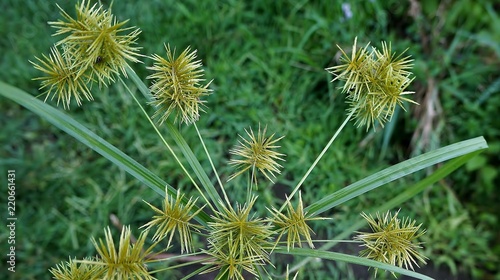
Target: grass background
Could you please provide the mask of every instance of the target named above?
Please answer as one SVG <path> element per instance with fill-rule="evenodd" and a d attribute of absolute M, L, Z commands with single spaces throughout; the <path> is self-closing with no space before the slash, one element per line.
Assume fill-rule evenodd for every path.
<path fill-rule="evenodd" d="M 386 129 L 366 132 L 349 124 L 303 187 L 303 200 L 307 204 L 387 166 L 432 149 L 480 135 L 486 138 L 491 148 L 451 176 L 402 206 L 402 212 L 422 222 L 427 230 L 425 252 L 432 262 L 426 266 L 454 275 L 446 279 L 499 279 L 500 235 L 498 193 L 499 177 L 500 127 L 497 116 L 500 105 L 499 87 L 500 27 L 499 2 L 466 0 L 448 1 L 279 1 L 168 1 L 153 0 L 137 3 L 133 1 L 114 1 L 113 11 L 119 20 L 131 19 L 129 23 L 142 29 L 139 41 L 143 54 L 164 54 L 163 43 L 169 43 L 180 51 L 189 46 L 197 50 L 215 93 L 207 98 L 208 108 L 198 124 L 220 173 L 226 176 L 232 171 L 227 167 L 228 151 L 244 128 L 267 124 L 269 130 L 286 136 L 281 142 L 287 160 L 277 187 L 261 186 L 258 211 L 279 202 L 279 198 L 299 179 L 345 117 L 343 98 L 323 68 L 335 65 L 339 54 L 336 44 L 348 50 L 357 35 L 360 44 L 370 43 L 379 48 L 381 40 L 391 41 L 393 50 L 399 53 L 407 48 L 415 61 L 414 99 L 422 105 L 408 107 L 408 112 L 400 111 Z M 12 279 L 50 279 L 47 269 L 71 256 L 79 258 L 95 254 L 89 236 L 102 237 L 102 229 L 110 224 L 109 215 L 115 213 L 123 223 L 137 227 L 145 223 L 151 214 L 142 200 L 158 204 L 160 200 L 154 193 L 98 155 L 28 111 L 8 100 L 0 99 L 0 178 L 3 186 L 7 183 L 6 169 L 16 169 L 17 180 L 16 274 L 9 274 Z M 81 107 L 71 106 L 71 115 L 172 184 L 189 191 L 190 185 L 151 130 L 119 84 L 103 89 L 93 88 L 95 101 Z M 0 79 L 38 96 L 39 83 L 31 79 L 40 74 L 33 69 L 28 60 L 45 53 L 58 38 L 50 37 L 53 32 L 47 22 L 61 18 L 55 2 L 27 0 L 21 5 L 16 0 L 1 0 L 0 35 Z M 328 213 L 334 223 L 313 225 L 319 239 L 331 237 L 359 218 L 359 214 L 395 195 L 408 184 L 423 177 L 424 173 L 386 186 L 383 190 L 367 194 Z M 299 275 L 305 279 L 361 279 L 357 268 L 329 262 L 315 262 Z M 204 164 L 208 166 L 193 129 L 187 126 L 182 132 Z M 235 200 L 243 194 L 242 179 L 227 186 Z M 152 63 L 144 58 L 145 63 L 133 66 L 142 78 L 149 74 L 144 67 Z M 60 6 L 74 16 L 74 1 L 59 1 Z M 0 232 L 0 248 L 6 248 L 8 232 L 4 226 Z M 6 256 L 2 252 L 1 275 L 6 271 Z M 342 4 L 349 4 L 352 17 L 342 10 Z M 1 205 L 6 205 L 6 194 L 1 194 Z M 175 278 L 180 274 L 173 272 L 169 276 Z"/>

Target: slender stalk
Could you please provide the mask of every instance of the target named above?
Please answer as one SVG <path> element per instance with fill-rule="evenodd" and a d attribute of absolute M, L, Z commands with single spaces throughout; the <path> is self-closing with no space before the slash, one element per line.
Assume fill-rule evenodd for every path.
<path fill-rule="evenodd" d="M 289 197 L 288 195 L 287 201 L 290 201 L 294 195 L 299 189 L 304 182 L 310 174 L 320 160 L 324 155 L 329 148 L 350 119 L 351 119 L 353 115 L 356 110 L 356 108 L 354 108 L 346 118 L 345 120 L 337 130 L 330 140 L 319 155 L 318 156 L 314 162 L 310 167 L 306 173 L 299 182 L 294 189 L 290 195 Z M 282 212 L 286 205 L 286 201 L 281 207 L 278 212 Z"/>
<path fill-rule="evenodd" d="M 144 83 L 138 76 L 134 70 L 133 70 L 128 64 L 126 69 L 128 74 L 127 77 L 132 80 L 132 82 L 136 85 L 139 90 L 147 100 L 148 101 L 152 101 L 151 93 L 150 92 L 148 88 Z"/>
<path fill-rule="evenodd" d="M 206 198 L 201 190 L 197 184 L 186 169 L 173 150 L 159 131 L 158 129 L 147 113 L 142 105 L 131 91 L 121 77 L 119 79 L 120 81 L 132 97 L 139 107 L 144 115 L 164 144 L 175 159 L 183 171 L 188 177 L 194 186 L 198 191 L 203 198 L 207 203 L 210 208 L 214 211 L 215 210 L 208 199 Z"/>
<path fill-rule="evenodd" d="M 183 267 L 193 265 L 201 264 L 214 258 L 210 257 L 202 257 L 204 258 L 195 259 L 197 260 L 182 263 L 175 265 L 168 265 L 160 269 L 155 270 L 150 272 L 152 274 L 164 271 L 172 270 L 174 269 Z M 199 254 L 200 253 L 196 253 L 194 254 L 188 254 L 178 255 L 183 258 L 188 258 L 192 256 Z M 176 258 L 166 258 L 168 259 L 159 260 L 162 261 L 172 261 Z"/>
<path fill-rule="evenodd" d="M 194 172 L 199 181 L 200 181 L 206 192 L 205 192 L 212 201 L 215 206 L 220 209 L 222 206 L 223 199 L 219 195 L 217 191 L 208 176 L 195 156 L 177 129 L 167 120 L 165 123 L 167 129 L 170 134 Z M 152 98 L 151 93 L 147 87 L 137 75 L 133 69 L 129 65 L 126 69 L 128 76 L 134 83 L 147 100 L 151 102 Z"/>
<path fill-rule="evenodd" d="M 253 185 L 255 182 L 255 186 L 257 189 L 257 184 L 255 179 L 254 181 L 255 175 L 256 177 L 255 170 L 255 166 L 256 165 L 252 166 L 252 171 L 250 176 L 248 180 L 249 181 L 247 184 L 248 188 L 247 189 L 247 200 L 246 198 L 247 203 L 250 203 L 250 201 L 252 198 L 252 192 L 254 189 L 254 185 Z"/>
<path fill-rule="evenodd" d="M 222 192 L 228 206 L 231 205 L 219 176 L 214 164 L 211 158 L 210 154 L 207 149 L 203 139 L 199 130 L 196 124 L 197 123 L 193 123 L 201 143 L 205 152 L 207 156 L 213 171 L 214 172 L 221 189 Z"/>

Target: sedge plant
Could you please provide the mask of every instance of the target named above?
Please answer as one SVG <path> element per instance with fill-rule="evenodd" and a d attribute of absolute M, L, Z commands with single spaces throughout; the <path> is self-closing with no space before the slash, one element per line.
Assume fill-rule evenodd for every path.
<path fill-rule="evenodd" d="M 284 136 L 268 132 L 268 126 L 259 124 L 248 128 L 229 152 L 234 174 L 219 174 L 196 124 L 206 109 L 212 91 L 209 87 L 211 82 L 204 79 L 204 71 L 195 51 L 189 47 L 179 53 L 166 42 L 164 54 L 142 55 L 138 43 L 139 28 L 127 26 L 128 21 L 118 21 L 109 8 L 83 0 L 76 5 L 76 17 L 61 9 L 62 20 L 49 22 L 56 30 L 55 35 L 63 38 L 46 54 L 31 62 L 42 73 L 40 78 L 43 102 L 10 85 L 0 82 L 0 94 L 36 113 L 90 147 L 129 173 L 164 199 L 161 206 L 144 201 L 151 209 L 151 221 L 137 227 L 142 230 L 138 239 L 133 238 L 130 226 L 122 227 L 118 244 L 113 241 L 114 232 L 109 228 L 104 229 L 104 240 L 91 239 L 98 254 L 90 258 L 72 259 L 56 264 L 50 271 L 54 279 L 154 279 L 157 272 L 191 264 L 202 265 L 185 277 L 217 271 L 217 279 L 244 279 L 248 277 L 270 279 L 277 274 L 271 255 L 276 254 L 292 255 L 301 260 L 300 267 L 311 257 L 363 265 L 397 274 L 404 274 L 420 279 L 432 279 L 413 270 L 414 266 L 425 264 L 426 258 L 420 251 L 422 245 L 418 238 L 426 231 L 410 217 L 398 218 L 398 212 L 390 211 L 459 167 L 487 146 L 482 136 L 441 148 L 392 166 L 352 184 L 317 201 L 302 201 L 301 188 L 342 130 L 352 119 L 358 127 L 379 128 L 390 121 L 397 106 L 405 109 L 406 104 L 417 104 L 410 99 L 412 92 L 407 89 L 413 80 L 412 61 L 409 55 L 394 53 L 390 43 L 382 42 L 381 50 L 368 45 L 359 49 L 356 38 L 350 52 L 339 48 L 342 55 L 339 64 L 325 69 L 333 75 L 332 82 L 341 82 L 340 89 L 350 106 L 346 118 L 304 175 L 298 181 L 281 205 L 270 205 L 266 216 L 257 215 L 256 207 L 258 180 L 278 181 L 286 155 L 279 145 Z M 66 113 L 44 102 L 56 98 L 56 104 L 68 110 L 73 104 L 92 107 L 87 102 L 95 100 L 91 92 L 104 86 L 110 87 L 119 82 L 141 110 L 143 119 L 158 136 L 198 193 L 199 197 L 189 197 L 75 120 Z M 333 222 L 321 214 L 347 201 L 392 181 L 447 160 L 437 171 L 379 207 L 375 215 L 362 213 L 359 221 L 343 231 L 343 235 L 317 248 L 310 221 Z M 177 128 L 181 125 L 189 126 L 197 132 L 202 146 L 209 160 L 215 178 L 210 178 Z M 331 246 L 354 234 L 363 249 L 359 257 L 328 250 Z M 237 176 L 248 177 L 245 200 L 237 201 L 225 191 Z M 137 76 L 132 67 L 142 56 L 151 60 L 149 87 Z M 162 253 L 180 247 L 179 256 L 199 256 L 195 261 L 173 266 L 169 264 L 177 257 L 162 257 Z M 297 279 L 297 264 L 290 271 L 287 266 L 286 278 Z M 193 243 L 193 234 L 207 241 L 200 248 Z M 166 129 L 174 143 L 169 143 L 160 131 L 160 127 Z M 138 96 L 129 88 L 130 83 L 138 88 L 143 96 Z M 359 231 L 367 222 L 370 232 Z M 145 245 L 149 238 L 153 245 Z"/>

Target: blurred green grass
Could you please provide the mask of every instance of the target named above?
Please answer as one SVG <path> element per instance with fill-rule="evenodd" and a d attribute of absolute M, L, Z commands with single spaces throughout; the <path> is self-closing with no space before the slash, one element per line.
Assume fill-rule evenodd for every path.
<path fill-rule="evenodd" d="M 388 129 L 372 133 L 348 125 L 304 186 L 303 197 L 306 204 L 380 169 L 417 153 L 483 134 L 491 148 L 468 166 L 405 205 L 402 210 L 424 224 L 427 229 L 426 252 L 433 264 L 477 279 L 498 276 L 499 235 L 498 174 L 500 143 L 500 129 L 496 116 L 500 103 L 498 4 L 487 1 L 459 0 L 444 6 L 437 1 L 348 1 L 353 17 L 346 18 L 340 2 L 312 1 L 167 1 L 153 0 L 148 2 L 114 1 L 113 12 L 120 20 L 130 19 L 129 25 L 135 25 L 143 30 L 139 40 L 143 54 L 164 53 L 163 43 L 168 43 L 179 51 L 188 46 L 198 50 L 215 93 L 208 98 L 208 107 L 199 124 L 220 173 L 227 174 L 228 151 L 244 128 L 267 124 L 269 130 L 287 136 L 280 142 L 287 155 L 279 189 L 287 190 L 301 176 L 345 117 L 343 98 L 323 68 L 336 64 L 337 44 L 347 50 L 356 36 L 361 44 L 379 45 L 381 40 L 391 41 L 393 50 L 399 53 L 407 48 L 415 60 L 415 98 L 421 105 L 401 112 Z M 114 212 L 123 223 L 138 227 L 146 222 L 150 213 L 141 200 L 160 203 L 153 193 L 95 153 L 16 104 L 0 98 L 0 179 L 6 183 L 6 169 L 16 169 L 18 218 L 17 239 L 18 271 L 12 279 L 50 279 L 47 269 L 71 256 L 80 258 L 94 254 L 89 236 L 102 237 L 102 228 L 110 224 L 109 215 Z M 101 90 L 94 88 L 94 102 L 72 107 L 70 114 L 175 186 L 189 191 L 190 186 L 148 126 L 140 117 L 140 112 L 118 84 Z M 47 52 L 57 38 L 51 37 L 53 31 L 46 22 L 61 18 L 55 2 L 2 0 L 0 6 L 3 14 L 0 20 L 0 79 L 38 96 L 38 82 L 30 80 L 38 75 L 28 61 Z M 321 239 L 332 237 L 363 211 L 395 194 L 409 182 L 425 175 L 421 174 L 384 187 L 384 191 L 365 195 L 329 214 L 335 219 L 334 226 L 316 223 L 313 228 Z M 263 187 L 258 212 L 277 202 L 275 190 Z M 183 133 L 204 164 L 208 166 L 192 128 L 182 128 Z M 148 74 L 144 67 L 152 63 L 145 58 L 145 63 L 133 66 L 142 78 Z M 243 194 L 237 181 L 228 187 L 233 198 Z M 73 15 L 74 1 L 60 1 L 60 6 Z M 349 268 L 339 265 L 334 268 L 343 271 L 338 277 L 350 277 Z M 317 264 L 319 271 L 333 271 L 331 263 Z M 300 274 L 308 279 L 321 279 L 320 272 L 309 275 L 304 271 Z M 5 247 L 7 234 L 3 229 L 0 233 L 0 243 Z"/>

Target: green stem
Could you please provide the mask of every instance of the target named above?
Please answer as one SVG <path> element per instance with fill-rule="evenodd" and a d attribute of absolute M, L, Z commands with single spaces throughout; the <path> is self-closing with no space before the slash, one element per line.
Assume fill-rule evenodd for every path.
<path fill-rule="evenodd" d="M 426 280 L 433 280 L 433 278 L 427 276 L 404 268 L 361 257 L 354 256 L 346 254 L 334 252 L 318 249 L 296 248 L 289 248 L 283 247 L 281 248 L 276 248 L 275 251 L 278 254 L 284 254 L 296 256 L 302 256 L 310 258 L 320 258 L 324 260 L 328 260 L 339 261 L 354 264 L 372 267 L 389 271 L 394 273 L 398 273 L 409 276 L 419 279 Z"/>
<path fill-rule="evenodd" d="M 290 195 L 289 197 L 288 195 L 287 201 L 290 201 L 295 194 L 307 178 L 320 160 L 332 144 L 339 134 L 343 129 L 349 120 L 350 120 L 357 108 L 354 108 L 341 125 L 321 152 L 305 174 L 296 186 Z M 286 202 L 280 207 L 279 212 L 281 212 L 285 208 Z"/>
<path fill-rule="evenodd" d="M 219 195 L 217 191 L 196 157 L 185 140 L 180 133 L 172 123 L 168 119 L 164 123 L 167 129 L 169 134 L 176 144 L 184 156 L 186 160 L 193 170 L 197 178 L 198 178 L 205 190 L 205 192 L 212 201 L 213 204 L 219 209 L 221 209 L 223 200 Z M 139 90 L 149 102 L 153 99 L 151 93 L 147 87 L 137 75 L 133 69 L 129 65 L 126 69 L 129 78 L 135 83 Z"/>
<path fill-rule="evenodd" d="M 247 203 L 251 203 L 250 202 L 252 198 L 252 193 L 254 189 L 254 183 L 255 185 L 255 189 L 257 189 L 257 185 L 255 170 L 255 165 L 253 165 L 252 168 L 251 174 L 248 180 L 249 181 L 247 185 L 248 186 L 247 191 Z"/>
<path fill-rule="evenodd" d="M 126 70 L 127 72 L 127 77 L 131 79 L 138 88 L 139 90 L 147 100 L 148 102 L 152 101 L 151 93 L 150 92 L 148 88 L 144 83 L 138 76 L 134 70 L 128 65 L 127 66 Z"/>
<path fill-rule="evenodd" d="M 175 159 L 183 171 L 188 177 L 194 186 L 198 191 L 203 198 L 207 203 L 209 207 L 213 210 L 215 210 L 208 199 L 206 198 L 201 190 L 197 184 L 186 169 L 173 150 L 165 139 L 159 131 L 158 129 L 147 113 L 144 108 L 140 103 L 135 96 L 128 87 L 121 77 L 119 79 L 122 84 L 132 97 L 141 110 L 144 115 L 164 144 Z"/>
<path fill-rule="evenodd" d="M 216 177 L 219 184 L 225 200 L 228 206 L 231 205 L 219 176 L 214 164 L 211 158 L 210 154 L 207 149 L 203 139 L 199 130 L 196 124 L 197 123 L 193 123 L 201 143 L 205 152 L 207 156 L 213 171 Z"/>

